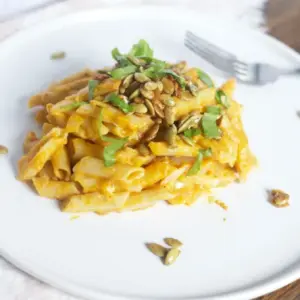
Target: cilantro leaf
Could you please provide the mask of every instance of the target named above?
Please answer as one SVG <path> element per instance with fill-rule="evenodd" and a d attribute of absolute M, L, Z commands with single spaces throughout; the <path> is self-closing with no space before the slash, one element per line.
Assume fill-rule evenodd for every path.
<path fill-rule="evenodd" d="M 218 115 L 218 116 L 221 115 L 221 108 L 218 106 L 209 106 L 207 107 L 206 108 L 206 112 L 211 114 Z"/>
<path fill-rule="evenodd" d="M 128 104 L 121 99 L 117 94 L 113 93 L 112 93 L 108 95 L 105 100 L 106 100 L 111 103 L 115 106 L 121 109 L 124 113 L 128 113 L 133 111 L 133 109 L 132 105 Z"/>
<path fill-rule="evenodd" d="M 100 81 L 94 80 L 89 80 L 88 85 L 88 98 L 90 102 L 94 97 L 94 91 L 99 82 Z"/>
<path fill-rule="evenodd" d="M 203 158 L 208 157 L 212 155 L 212 152 L 210 148 L 206 149 L 200 149 L 198 153 L 195 161 L 191 168 L 189 170 L 187 174 L 189 176 L 197 174 L 200 169 Z"/>
<path fill-rule="evenodd" d="M 188 137 L 186 138 L 191 138 L 197 135 L 200 135 L 201 133 L 201 129 L 199 128 L 192 128 L 188 129 L 183 132 L 184 136 Z"/>
<path fill-rule="evenodd" d="M 64 110 L 62 111 L 69 111 L 79 107 L 88 103 L 83 101 L 81 102 L 76 102 L 66 105 L 59 107 L 62 109 Z"/>
<path fill-rule="evenodd" d="M 129 55 L 131 55 L 137 57 L 148 57 L 152 58 L 153 56 L 153 51 L 150 47 L 148 43 L 143 39 L 141 39 L 138 43 L 133 45 L 129 53 Z"/>
<path fill-rule="evenodd" d="M 185 88 L 186 84 L 186 83 L 185 79 L 177 74 L 173 71 L 171 70 L 165 69 L 161 71 L 160 70 L 160 74 L 165 75 L 169 75 L 173 77 L 179 84 L 182 88 Z"/>
<path fill-rule="evenodd" d="M 230 104 L 229 103 L 228 98 L 224 91 L 222 90 L 217 90 L 216 93 L 216 99 L 218 103 L 223 105 L 225 108 L 229 108 Z"/>
<path fill-rule="evenodd" d="M 119 52 L 118 48 L 114 48 L 111 53 L 113 58 L 119 63 L 120 67 L 125 67 L 129 65 L 133 65 L 132 64 L 128 58 L 124 55 Z"/>
<path fill-rule="evenodd" d="M 110 143 L 109 145 L 104 147 L 103 153 L 104 163 L 105 166 L 108 167 L 112 166 L 116 161 L 115 155 L 118 150 L 122 149 L 129 139 L 127 138 L 120 139 L 103 136 L 101 133 L 101 129 L 103 118 L 102 112 L 101 110 L 99 115 L 98 122 L 98 132 L 101 139 L 103 141 Z"/>
<path fill-rule="evenodd" d="M 124 67 L 114 69 L 108 73 L 113 77 L 111 78 L 118 79 L 122 79 L 128 75 L 132 74 L 133 73 L 137 70 L 137 67 L 133 65 L 129 65 Z"/>
<path fill-rule="evenodd" d="M 216 122 L 219 117 L 220 116 L 215 114 L 209 113 L 204 113 L 203 118 L 202 116 L 201 123 L 202 127 L 204 136 L 208 138 L 220 138 L 221 134 L 221 132 L 219 128 L 218 127 Z"/>
<path fill-rule="evenodd" d="M 202 71 L 203 70 L 197 69 L 197 73 L 200 80 L 205 83 L 208 87 L 214 87 L 214 84 L 212 80 L 209 76 L 209 75 Z"/>

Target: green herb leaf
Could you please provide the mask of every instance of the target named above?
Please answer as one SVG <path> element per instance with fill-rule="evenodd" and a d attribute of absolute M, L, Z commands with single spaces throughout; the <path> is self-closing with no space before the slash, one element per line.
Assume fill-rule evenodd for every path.
<path fill-rule="evenodd" d="M 137 70 L 137 67 L 133 65 L 128 65 L 128 66 L 121 68 L 117 68 L 113 70 L 110 72 L 108 73 L 115 79 L 122 79 L 128 75 L 129 75 L 133 73 Z"/>
<path fill-rule="evenodd" d="M 148 57 L 152 58 L 153 56 L 153 51 L 150 47 L 149 45 L 145 40 L 141 39 L 138 43 L 133 45 L 131 51 L 130 49 L 129 55 L 135 56 L 138 57 Z"/>
<path fill-rule="evenodd" d="M 160 70 L 160 74 L 165 75 L 169 75 L 173 77 L 179 84 L 182 88 L 185 88 L 186 84 L 186 83 L 185 79 L 177 74 L 173 71 L 171 70 L 165 69 L 161 71 Z"/>
<path fill-rule="evenodd" d="M 81 102 L 76 102 L 66 105 L 59 107 L 62 109 L 64 110 L 62 111 L 69 111 L 79 107 L 83 105 L 88 104 L 88 103 L 83 101 Z"/>
<path fill-rule="evenodd" d="M 219 117 L 220 116 L 215 114 L 209 113 L 204 113 L 204 114 L 201 120 L 201 123 L 203 131 L 205 137 L 210 138 L 216 138 L 214 139 L 220 138 L 221 134 L 221 132 L 219 128 L 218 127 L 216 122 Z"/>
<path fill-rule="evenodd" d="M 90 102 L 94 97 L 94 91 L 96 87 L 99 83 L 99 81 L 95 80 L 89 80 L 88 85 L 88 98 Z"/>
<path fill-rule="evenodd" d="M 115 106 L 119 108 L 125 113 L 133 112 L 133 108 L 132 105 L 128 104 L 121 99 L 117 94 L 113 93 L 112 93 L 108 95 L 105 100 L 106 100 L 111 103 Z"/>
<path fill-rule="evenodd" d="M 113 58 L 119 63 L 120 67 L 125 67 L 129 65 L 133 65 L 132 64 L 129 59 L 125 56 L 127 55 L 123 55 L 119 52 L 118 48 L 114 48 L 111 53 Z"/>
<path fill-rule="evenodd" d="M 124 147 L 128 140 L 128 138 L 119 139 L 103 136 L 101 133 L 101 128 L 103 120 L 102 110 L 100 112 L 98 120 L 98 132 L 100 137 L 103 141 L 111 143 L 109 145 L 104 147 L 103 153 L 104 163 L 105 166 L 108 167 L 112 166 L 116 161 L 115 155 L 117 151 Z"/>
<path fill-rule="evenodd" d="M 187 174 L 189 176 L 191 176 L 197 174 L 200 169 L 203 158 L 208 157 L 212 155 L 212 152 L 210 148 L 202 150 L 204 149 L 199 150 L 198 154 L 194 163 L 190 169 L 189 170 Z"/>
<path fill-rule="evenodd" d="M 197 69 L 198 76 L 201 81 L 205 83 L 208 87 L 214 87 L 214 84 L 212 80 L 209 76 L 209 75 L 202 71 L 203 70 Z"/>
<path fill-rule="evenodd" d="M 206 108 L 206 112 L 211 114 L 218 115 L 218 116 L 221 115 L 221 108 L 218 106 L 209 106 L 207 107 Z"/>
<path fill-rule="evenodd" d="M 229 103 L 228 98 L 224 91 L 222 90 L 217 90 L 216 93 L 216 99 L 218 103 L 223 105 L 225 108 L 229 108 L 230 104 Z"/>
<path fill-rule="evenodd" d="M 184 136 L 189 137 L 187 138 L 191 138 L 197 135 L 200 135 L 201 133 L 201 129 L 199 128 L 192 128 L 188 129 L 183 132 Z"/>

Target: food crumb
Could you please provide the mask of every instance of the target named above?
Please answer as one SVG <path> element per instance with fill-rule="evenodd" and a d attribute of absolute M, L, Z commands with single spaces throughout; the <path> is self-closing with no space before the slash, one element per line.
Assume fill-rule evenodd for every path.
<path fill-rule="evenodd" d="M 77 215 L 73 215 L 75 216 L 71 216 L 70 219 L 72 221 L 79 218 L 81 216 Z"/>
<path fill-rule="evenodd" d="M 66 54 L 64 51 L 59 51 L 52 53 L 50 57 L 52 60 L 61 59 L 65 58 Z"/>
<path fill-rule="evenodd" d="M 209 204 L 211 204 L 215 203 L 216 200 L 214 196 L 208 196 L 208 200 Z"/>
<path fill-rule="evenodd" d="M 274 206 L 280 208 L 289 206 L 289 200 L 290 196 L 286 193 L 278 189 L 273 189 L 272 191 L 271 189 L 270 198 L 271 198 L 270 201 Z"/>
<path fill-rule="evenodd" d="M 228 220 L 225 218 L 223 218 L 223 222 L 226 222 Z"/>
<path fill-rule="evenodd" d="M 0 155 L 3 154 L 7 154 L 8 152 L 8 148 L 2 145 L 0 145 Z"/>
<path fill-rule="evenodd" d="M 216 204 L 222 208 L 223 209 L 227 211 L 228 210 L 228 206 L 223 202 L 219 200 L 215 200 L 215 204 Z"/>

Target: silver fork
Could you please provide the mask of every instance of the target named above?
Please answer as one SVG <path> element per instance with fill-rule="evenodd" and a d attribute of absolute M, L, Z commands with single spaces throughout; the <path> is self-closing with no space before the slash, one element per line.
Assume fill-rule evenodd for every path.
<path fill-rule="evenodd" d="M 187 30 L 184 43 L 187 48 L 210 63 L 217 68 L 230 75 L 235 77 L 239 80 L 248 84 L 263 85 L 267 83 L 274 82 L 282 75 L 300 74 L 300 67 L 292 70 L 283 70 L 271 65 L 262 63 L 246 63 L 242 61 L 238 60 L 236 56 L 216 46 L 197 36 L 191 32 Z"/>

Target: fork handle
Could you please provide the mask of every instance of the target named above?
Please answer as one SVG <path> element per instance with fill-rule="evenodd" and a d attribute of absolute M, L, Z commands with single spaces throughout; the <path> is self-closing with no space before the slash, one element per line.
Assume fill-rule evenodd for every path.
<path fill-rule="evenodd" d="M 282 72 L 282 75 L 291 75 L 300 74 L 300 68 L 295 68 L 297 69 L 287 70 Z"/>

